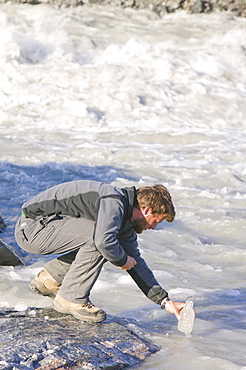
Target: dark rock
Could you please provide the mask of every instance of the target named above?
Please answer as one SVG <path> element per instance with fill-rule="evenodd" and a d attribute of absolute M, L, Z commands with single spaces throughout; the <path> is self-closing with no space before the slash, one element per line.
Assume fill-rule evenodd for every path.
<path fill-rule="evenodd" d="M 191 8 L 192 12 L 195 13 L 202 13 L 203 11 L 203 1 L 201 0 L 197 0 L 193 6 Z"/>
<path fill-rule="evenodd" d="M 9 266 L 14 266 L 21 265 L 24 263 L 23 262 L 16 252 L 13 247 L 7 244 L 0 239 L 0 265 Z M 1 215 L 0 216 L 0 232 L 2 232 L 1 230 L 6 227 L 6 225 Z"/>
<path fill-rule="evenodd" d="M 0 265 L 9 266 L 14 266 L 21 265 L 25 264 L 22 259 L 18 255 L 14 248 L 6 243 L 0 239 Z"/>
<path fill-rule="evenodd" d="M 29 308 L 22 313 L 14 310 L 2 310 L 0 313 L 0 370 L 7 370 L 13 369 L 17 370 L 38 369 L 42 370 L 65 369 L 85 369 L 96 370 L 121 369 L 127 366 L 133 366 L 139 363 L 151 354 L 159 350 L 156 346 L 148 344 L 145 340 L 132 333 L 123 326 L 108 320 L 99 324 L 81 322 L 69 315 L 63 315 L 51 309 L 45 309 Z"/>
<path fill-rule="evenodd" d="M 2 218 L 1 214 L 0 216 L 0 230 L 6 227 L 6 225 Z"/>

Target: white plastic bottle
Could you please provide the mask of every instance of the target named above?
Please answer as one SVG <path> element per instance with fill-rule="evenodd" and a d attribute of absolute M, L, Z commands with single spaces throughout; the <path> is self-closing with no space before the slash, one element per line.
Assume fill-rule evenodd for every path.
<path fill-rule="evenodd" d="M 194 323 L 195 315 L 195 313 L 193 307 L 194 304 L 192 300 L 186 300 L 184 308 L 180 311 L 181 318 L 178 322 L 178 330 L 186 334 L 190 334 L 192 331 Z"/>

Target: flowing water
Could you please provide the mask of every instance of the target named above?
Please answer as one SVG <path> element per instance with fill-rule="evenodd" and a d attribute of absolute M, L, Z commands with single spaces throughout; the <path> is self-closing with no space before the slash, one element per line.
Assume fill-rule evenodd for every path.
<path fill-rule="evenodd" d="M 100 180 L 119 186 L 165 184 L 171 192 L 177 213 L 175 222 L 162 224 L 154 231 L 147 231 L 138 238 L 143 256 L 173 300 L 184 301 L 189 297 L 193 298 L 196 315 L 193 333 L 188 337 L 178 332 L 176 318 L 145 298 L 126 273 L 107 263 L 92 293 L 92 301 L 142 336 L 160 346 L 161 350 L 137 367 L 146 370 L 207 369 L 246 369 L 245 343 L 246 339 L 246 253 L 245 249 L 246 229 L 246 139 L 245 135 L 246 97 L 246 20 L 224 13 L 192 15 L 180 12 L 160 18 L 150 11 L 93 6 L 64 9 L 57 9 L 44 5 L 35 6 L 5 3 L 0 7 L 0 103 L 1 107 L 0 160 L 0 211 L 8 226 L 0 235 L 4 241 L 17 247 L 13 236 L 14 226 L 24 202 L 46 188 L 61 182 L 85 178 Z M 45 258 L 19 252 L 28 261 L 25 267 L 0 267 L 0 307 L 51 307 L 51 299 L 38 296 L 27 285 L 45 263 Z"/>

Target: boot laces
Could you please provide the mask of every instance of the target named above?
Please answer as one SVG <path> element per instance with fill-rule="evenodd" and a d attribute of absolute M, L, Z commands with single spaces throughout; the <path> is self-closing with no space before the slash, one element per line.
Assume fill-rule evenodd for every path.
<path fill-rule="evenodd" d="M 82 307 L 86 307 L 86 308 L 90 309 L 94 307 L 96 307 L 90 302 L 86 302 L 88 303 L 82 304 Z"/>

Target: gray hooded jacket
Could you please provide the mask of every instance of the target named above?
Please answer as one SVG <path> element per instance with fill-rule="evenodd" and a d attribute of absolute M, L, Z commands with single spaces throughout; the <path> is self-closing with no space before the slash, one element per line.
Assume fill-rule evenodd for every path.
<path fill-rule="evenodd" d="M 137 263 L 135 267 L 128 271 L 139 287 L 148 298 L 158 304 L 167 296 L 167 292 L 159 285 L 150 269 L 140 255 L 137 240 L 137 235 L 134 229 L 134 225 L 130 220 L 132 215 L 134 200 L 136 195 L 136 191 L 135 187 L 127 188 L 119 188 L 100 182 L 88 180 L 79 180 L 57 185 L 39 194 L 24 204 L 22 209 L 26 216 L 35 220 L 43 217 L 55 215 L 65 215 L 73 217 L 83 217 L 95 221 L 94 243 L 99 252 L 109 261 L 115 265 L 122 266 L 127 262 L 127 255 L 134 257 Z"/>

